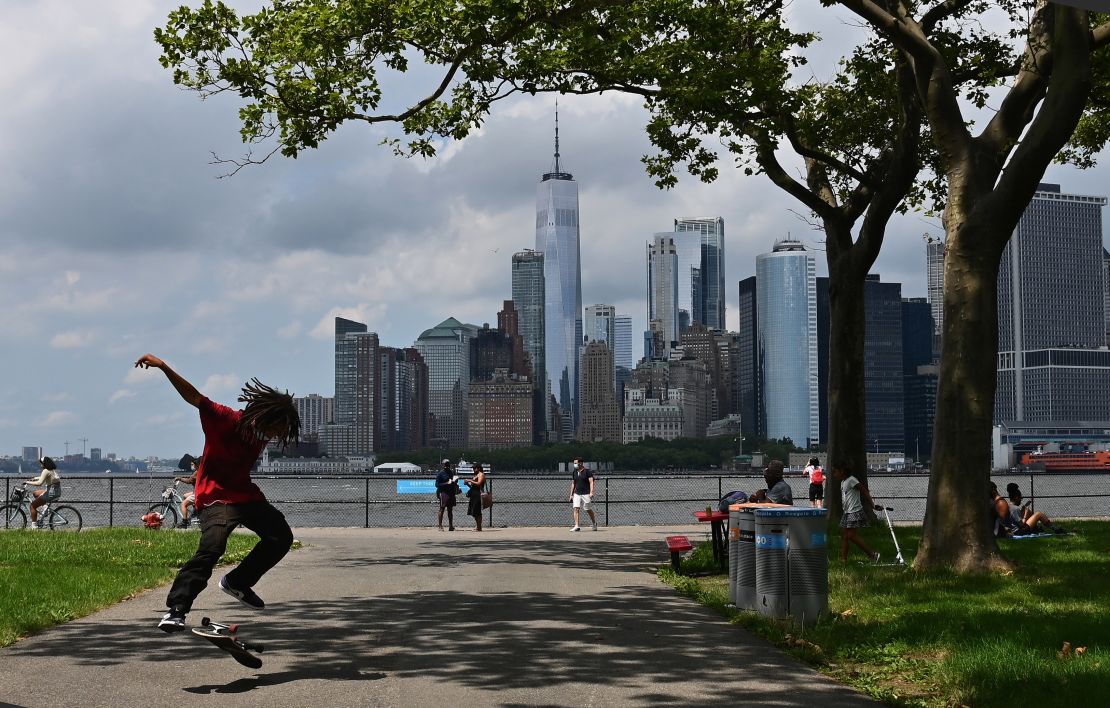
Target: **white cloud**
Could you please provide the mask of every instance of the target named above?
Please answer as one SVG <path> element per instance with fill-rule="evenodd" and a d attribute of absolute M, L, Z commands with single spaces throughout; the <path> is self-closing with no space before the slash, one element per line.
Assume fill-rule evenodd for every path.
<path fill-rule="evenodd" d="M 241 384 L 241 379 L 235 374 L 213 374 L 207 378 L 200 390 L 206 395 L 227 391 L 237 391 Z"/>
<path fill-rule="evenodd" d="M 71 411 L 62 410 L 60 411 L 54 411 L 49 413 L 35 423 L 36 427 L 43 428 L 49 428 L 56 427 L 70 423 L 76 420 L 77 416 Z"/>
<path fill-rule="evenodd" d="M 221 337 L 206 337 L 193 342 L 191 347 L 191 351 L 196 354 L 216 353 L 226 350 L 228 345 L 227 340 Z"/>
<path fill-rule="evenodd" d="M 129 384 L 136 384 L 149 382 L 162 375 L 160 371 L 156 369 L 151 369 L 136 367 L 132 367 L 128 372 L 124 378 L 124 383 Z"/>
<path fill-rule="evenodd" d="M 376 331 L 376 326 L 383 321 L 388 306 L 382 304 L 374 304 L 363 303 L 350 307 L 334 307 L 325 315 L 311 331 L 311 337 L 323 340 L 334 338 L 334 317 L 340 317 L 367 324 L 369 331 Z"/>
<path fill-rule="evenodd" d="M 75 271 L 66 271 L 65 276 L 65 280 L 67 285 L 72 286 L 76 284 L 80 279 L 81 276 L 79 272 Z"/>
<path fill-rule="evenodd" d="M 51 339 L 50 346 L 56 349 L 70 349 L 85 348 L 91 343 L 92 339 L 91 333 L 79 331 L 71 331 L 67 332 L 61 332 L 57 334 Z"/>
<path fill-rule="evenodd" d="M 116 401 L 128 398 L 132 398 L 136 396 L 135 392 L 128 389 L 119 389 L 113 393 L 109 399 L 109 403 L 115 403 Z"/>
<path fill-rule="evenodd" d="M 299 321 L 295 321 L 281 327 L 277 331 L 278 336 L 284 339 L 291 339 L 296 337 L 303 332 L 303 324 Z"/>

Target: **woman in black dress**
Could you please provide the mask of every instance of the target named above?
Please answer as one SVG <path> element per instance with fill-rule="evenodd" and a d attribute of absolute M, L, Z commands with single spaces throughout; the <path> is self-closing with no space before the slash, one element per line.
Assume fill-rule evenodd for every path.
<path fill-rule="evenodd" d="M 472 468 L 474 473 L 473 477 L 465 480 L 469 488 L 467 493 L 468 499 L 468 507 L 467 514 L 471 516 L 475 519 L 476 526 L 475 531 L 480 532 L 482 529 L 482 500 L 481 495 L 484 488 L 485 476 L 482 465 L 475 463 Z"/>

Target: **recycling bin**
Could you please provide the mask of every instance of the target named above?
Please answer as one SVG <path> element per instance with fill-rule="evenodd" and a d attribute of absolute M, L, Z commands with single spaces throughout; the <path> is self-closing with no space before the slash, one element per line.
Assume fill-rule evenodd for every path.
<path fill-rule="evenodd" d="M 739 563 L 739 556 L 740 534 L 739 524 L 740 508 L 736 503 L 728 507 L 729 513 L 728 536 L 728 576 L 729 598 L 732 604 L 739 607 L 737 597 L 737 571 Z"/>
<path fill-rule="evenodd" d="M 754 512 L 755 558 L 755 609 L 762 615 L 774 618 L 785 618 L 789 611 L 787 550 L 788 546 L 788 518 L 781 514 L 789 509 L 756 508 Z"/>
<path fill-rule="evenodd" d="M 811 626 L 817 622 L 819 617 L 828 612 L 828 593 L 827 510 L 818 508 L 792 510 L 788 517 L 788 580 L 789 614 L 804 626 Z"/>

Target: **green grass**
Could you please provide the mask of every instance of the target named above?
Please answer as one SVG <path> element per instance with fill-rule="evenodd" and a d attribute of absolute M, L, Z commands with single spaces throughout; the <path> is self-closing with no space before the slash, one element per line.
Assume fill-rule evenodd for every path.
<path fill-rule="evenodd" d="M 196 552 L 200 531 L 158 532 L 138 529 L 99 529 L 73 534 L 38 531 L 0 531 L 0 648 L 50 626 L 83 616 L 171 580 L 180 566 Z M 234 562 L 243 558 L 258 539 L 252 535 L 231 534 L 227 552 L 221 562 Z"/>
<path fill-rule="evenodd" d="M 659 570 L 662 579 L 700 602 L 717 609 L 731 621 L 764 636 L 828 674 L 894 706 L 1079 706 L 1103 702 L 1110 688 L 1110 522 L 1074 522 L 1079 535 L 1020 541 L 1001 540 L 1002 551 L 1017 564 L 1013 573 L 965 577 L 947 573 L 920 574 L 908 569 L 859 565 L 863 555 L 854 550 L 847 565 L 838 561 L 830 547 L 830 616 L 809 630 L 728 607 L 727 576 L 688 577 L 713 567 L 708 543 L 699 546 L 683 564 L 684 575 L 675 575 L 669 567 Z M 888 558 L 893 557 L 893 544 L 883 528 L 872 528 L 864 534 Z M 899 541 L 908 556 L 917 545 L 921 529 L 898 528 Z M 1074 648 L 1069 657 L 1059 655 L 1066 641 Z M 839 539 L 834 533 L 829 540 L 838 547 Z"/>

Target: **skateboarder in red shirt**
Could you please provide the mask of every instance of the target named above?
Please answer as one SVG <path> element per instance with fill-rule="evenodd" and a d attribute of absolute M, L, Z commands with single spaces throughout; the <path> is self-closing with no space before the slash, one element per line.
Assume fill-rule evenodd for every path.
<path fill-rule="evenodd" d="M 261 490 L 251 480 L 250 471 L 268 440 L 274 439 L 286 444 L 297 439 L 301 423 L 291 395 L 271 388 L 254 379 L 244 386 L 238 401 L 247 404 L 243 410 L 235 410 L 211 401 L 158 357 L 146 353 L 135 362 L 136 367 L 161 369 L 184 400 L 198 409 L 205 440 L 201 464 L 196 473 L 195 502 L 201 521 L 201 537 L 197 552 L 178 572 L 167 598 L 168 611 L 157 626 L 165 632 L 185 630 L 185 618 L 194 600 L 206 586 L 214 567 L 224 553 L 228 537 L 235 527 L 242 525 L 258 534 L 261 539 L 238 566 L 219 580 L 221 590 L 253 608 L 262 609 L 265 603 L 252 589 L 262 576 L 282 559 L 292 545 L 293 535 L 282 513 L 267 502 Z"/>

